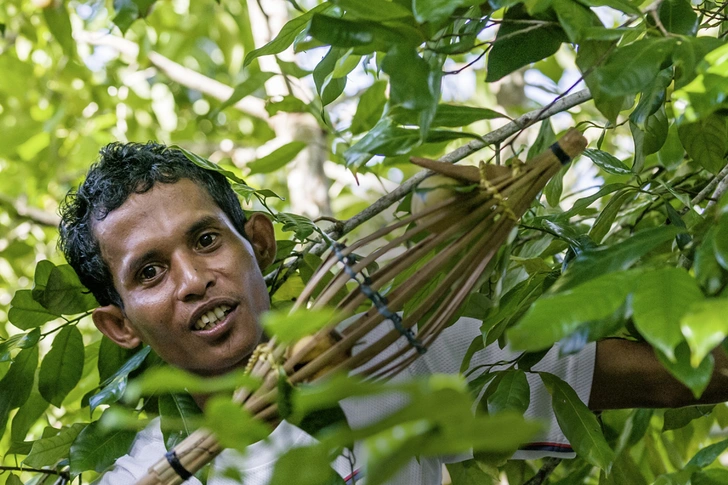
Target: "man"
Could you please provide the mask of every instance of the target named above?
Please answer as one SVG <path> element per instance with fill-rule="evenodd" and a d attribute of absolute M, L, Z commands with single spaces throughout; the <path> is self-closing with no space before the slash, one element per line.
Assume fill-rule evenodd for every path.
<path fill-rule="evenodd" d="M 195 166 L 181 152 L 153 144 L 109 144 L 76 193 L 69 195 L 62 209 L 61 247 L 83 283 L 102 305 L 93 312 L 93 320 L 100 331 L 122 347 L 133 348 L 146 342 L 168 363 L 204 376 L 215 376 L 243 367 L 263 335 L 257 320 L 270 304 L 261 271 L 273 261 L 276 241 L 271 223 L 263 214 L 254 214 L 247 221 L 232 189 L 222 175 Z M 576 356 L 560 360 L 552 350 L 536 367 L 556 374 L 569 382 L 592 409 L 645 406 L 677 406 L 693 402 L 690 392 L 664 372 L 648 346 L 619 340 L 609 340 L 590 346 Z M 310 443 L 314 438 L 284 422 L 264 441 L 251 446 L 245 456 L 228 449 L 214 462 L 212 485 L 231 483 L 221 475 L 224 468 L 233 467 L 246 477 L 246 483 L 265 483 L 272 472 L 276 457 L 286 449 Z M 397 379 L 437 372 L 456 372 L 480 322 L 463 319 L 444 333 L 430 350 Z M 137 479 L 166 452 L 157 421 L 140 433 L 129 454 L 117 461 L 115 469 L 103 477 L 101 484 L 127 484 Z M 517 455 L 523 458 L 571 452 L 550 411 L 548 393 L 534 380 L 528 417 L 545 417 L 550 423 L 535 445 Z M 397 395 L 341 402 L 352 427 L 362 426 L 407 404 Z M 390 483 L 440 484 L 441 459 L 412 460 Z M 727 379 L 718 372 L 703 399 L 707 401 L 722 400 Z M 331 464 L 343 478 L 356 475 L 352 456 L 343 456 Z M 473 364 L 495 362 L 509 355 L 495 347 L 478 353 Z M 723 355 L 717 355 L 716 369 L 728 368 Z M 194 396 L 200 406 L 204 408 L 205 396 Z"/>

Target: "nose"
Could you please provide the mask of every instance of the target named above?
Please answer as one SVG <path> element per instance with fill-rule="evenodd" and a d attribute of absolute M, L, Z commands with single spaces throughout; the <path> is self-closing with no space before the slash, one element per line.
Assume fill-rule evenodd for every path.
<path fill-rule="evenodd" d="M 184 302 L 193 301 L 203 297 L 208 289 L 214 285 L 214 275 L 204 263 L 204 262 L 190 255 L 179 255 L 174 262 L 177 275 L 177 299 Z"/>

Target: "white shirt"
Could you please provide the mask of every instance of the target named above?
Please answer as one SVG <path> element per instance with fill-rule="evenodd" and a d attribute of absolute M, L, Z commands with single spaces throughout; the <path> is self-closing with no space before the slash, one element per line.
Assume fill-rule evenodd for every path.
<path fill-rule="evenodd" d="M 245 455 L 230 449 L 225 450 L 214 460 L 207 485 L 237 485 L 238 481 L 225 477 L 223 472 L 229 468 L 237 469 L 247 485 L 265 485 L 271 476 L 277 457 L 292 448 L 312 444 L 316 440 L 300 429 L 284 421 L 264 440 L 248 447 Z M 480 320 L 462 318 L 439 336 L 426 353 L 393 379 L 395 383 L 415 377 L 439 373 L 453 374 L 458 372 L 464 355 L 475 336 L 480 334 Z M 557 423 L 551 407 L 551 398 L 536 374 L 529 373 L 527 377 L 531 388 L 530 405 L 524 416 L 531 419 L 539 419 L 547 425 L 531 444 L 516 452 L 514 459 L 531 459 L 547 456 L 572 458 L 574 454 Z M 138 434 L 128 454 L 118 459 L 113 469 L 101 477 L 99 485 L 130 485 L 145 474 L 167 452 L 157 418 Z M 595 345 L 591 344 L 575 355 L 559 359 L 557 348 L 552 349 L 532 370 L 552 372 L 570 384 L 583 402 L 588 402 L 594 367 Z M 346 399 L 340 403 L 352 429 L 362 427 L 402 408 L 407 403 L 404 395 L 390 393 L 382 395 Z M 453 457 L 423 457 L 411 460 L 387 483 L 391 485 L 440 485 L 442 464 L 469 459 L 472 455 L 460 455 Z M 362 450 L 356 444 L 352 456 L 340 456 L 331 465 L 346 481 L 355 476 L 356 483 L 364 485 L 365 481 L 360 479 L 363 471 L 358 468 L 363 462 Z M 518 355 L 494 344 L 474 355 L 470 367 L 511 359 Z M 193 477 L 184 483 L 200 485 L 199 481 Z M 408 345 L 403 337 L 400 345 Z"/>

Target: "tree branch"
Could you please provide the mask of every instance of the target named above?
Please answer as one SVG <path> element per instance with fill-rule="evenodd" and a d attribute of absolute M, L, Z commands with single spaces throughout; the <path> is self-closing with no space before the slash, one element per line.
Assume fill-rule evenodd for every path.
<path fill-rule="evenodd" d="M 196 90 L 219 101 L 225 101 L 232 96 L 234 88 L 185 67 L 154 51 L 148 51 L 147 56 L 151 64 L 168 76 L 171 80 L 187 88 Z M 139 54 L 139 46 L 133 42 L 110 34 L 98 34 L 86 31 L 74 32 L 74 37 L 77 41 L 86 43 L 90 45 L 111 47 L 132 60 L 136 60 Z M 265 102 L 253 96 L 247 96 L 233 105 L 238 110 L 244 113 L 267 121 L 270 117 L 265 109 Z"/>
<path fill-rule="evenodd" d="M 25 218 L 39 225 L 53 227 L 57 228 L 60 222 L 60 217 L 54 213 L 50 213 L 38 208 L 28 206 L 26 201 L 23 199 L 13 199 L 4 195 L 0 194 L 0 203 L 12 211 L 20 217 Z"/>
<path fill-rule="evenodd" d="M 554 457 L 550 457 L 545 459 L 543 465 L 536 474 L 536 475 L 523 484 L 525 485 L 540 485 L 547 479 L 562 460 L 559 458 Z"/>
<path fill-rule="evenodd" d="M 22 472 L 39 473 L 49 475 L 55 475 L 60 477 L 66 481 L 70 481 L 70 476 L 69 472 L 63 471 L 59 471 L 51 469 L 41 469 L 24 467 L 16 466 L 0 466 L 0 471 L 13 471 Z"/>

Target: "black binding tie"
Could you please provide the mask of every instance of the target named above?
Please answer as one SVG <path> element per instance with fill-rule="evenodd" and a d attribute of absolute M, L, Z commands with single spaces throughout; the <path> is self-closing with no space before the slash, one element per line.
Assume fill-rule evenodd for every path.
<path fill-rule="evenodd" d="M 184 480 L 191 478 L 193 476 L 181 463 L 175 451 L 171 450 L 165 454 L 166 459 L 172 468 L 178 475 L 178 476 Z"/>
<path fill-rule="evenodd" d="M 352 267 L 355 262 L 350 256 L 342 254 L 341 250 L 345 247 L 342 243 L 334 242 L 332 248 L 339 261 L 344 264 L 344 270 L 348 276 L 358 284 L 362 292 L 373 302 L 379 313 L 392 322 L 396 330 L 400 332 L 416 350 L 419 354 L 423 354 L 427 351 L 427 347 L 422 344 L 415 336 L 411 329 L 405 328 L 402 324 L 402 318 L 396 313 L 391 311 L 387 306 L 387 299 L 379 293 L 371 288 L 371 281 L 369 277 L 356 273 Z"/>
<path fill-rule="evenodd" d="M 558 143 L 553 144 L 550 148 L 553 153 L 558 159 L 564 165 L 568 163 L 571 159 L 571 158 L 562 148 Z"/>

